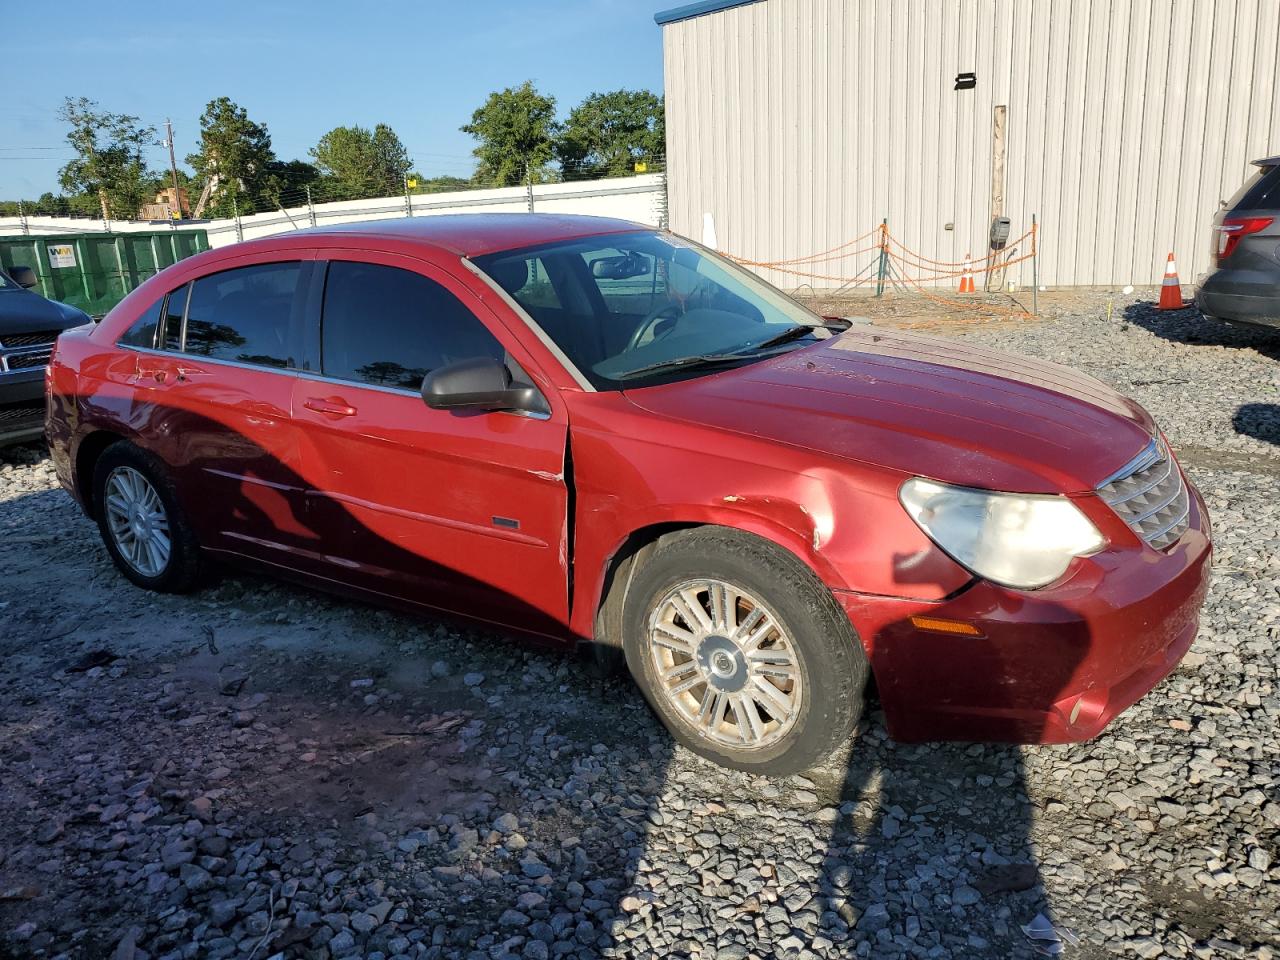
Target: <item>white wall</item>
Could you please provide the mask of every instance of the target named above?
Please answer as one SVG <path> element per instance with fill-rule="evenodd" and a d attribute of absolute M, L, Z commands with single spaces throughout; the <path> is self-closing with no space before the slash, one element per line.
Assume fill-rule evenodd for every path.
<path fill-rule="evenodd" d="M 633 177 L 534 185 L 535 212 L 606 216 L 658 226 L 664 208 L 662 176 L 658 173 Z M 525 212 L 529 207 L 526 187 L 516 187 L 412 196 L 413 216 L 448 213 Z M 406 217 L 405 197 L 399 196 L 314 205 L 317 226 L 356 221 Z M 311 226 L 306 206 L 242 217 L 239 223 L 245 240 Z M 27 217 L 27 231 L 32 235 L 55 235 L 102 232 L 102 221 L 73 218 Z M 176 229 L 206 229 L 211 247 L 225 246 L 237 241 L 235 220 L 223 219 Z M 163 230 L 163 224 L 113 221 L 109 227 L 116 232 Z M 0 236 L 22 235 L 19 218 L 0 218 Z"/>
<path fill-rule="evenodd" d="M 1252 172 L 1248 161 L 1280 153 L 1280 0 L 763 0 L 663 26 L 671 228 L 699 238 L 705 212 L 714 214 L 720 249 L 762 262 L 807 256 L 850 240 L 887 218 L 891 233 L 925 257 L 948 261 L 984 254 L 990 221 L 992 109 L 1007 104 L 1006 212 L 1017 235 L 1040 215 L 1041 282 L 1060 285 L 1158 284 L 1168 252 L 1175 251 L 1184 283 L 1209 266 L 1210 218 Z M 865 257 L 806 269 L 850 276 L 868 261 Z M 977 89 L 955 92 L 953 79 L 962 71 L 977 72 Z M 791 289 L 803 279 L 765 269 L 767 279 Z M 1009 277 L 1029 284 L 1030 268 L 1025 264 Z"/>

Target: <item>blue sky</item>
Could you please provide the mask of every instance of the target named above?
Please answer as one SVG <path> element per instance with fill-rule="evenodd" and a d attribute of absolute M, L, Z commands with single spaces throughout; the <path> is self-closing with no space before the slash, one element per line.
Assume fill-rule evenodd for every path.
<path fill-rule="evenodd" d="M 279 158 L 303 158 L 323 133 L 337 125 L 390 123 L 410 150 L 417 169 L 429 175 L 470 173 L 472 140 L 458 129 L 491 91 L 532 79 L 541 91 L 556 97 L 561 118 L 589 92 L 624 88 L 662 90 L 661 35 L 652 15 L 679 2 L 623 0 L 514 0 L 405 4 L 319 0 L 308 3 L 236 2 L 152 6 L 109 3 L 64 0 L 56 5 L 58 26 L 19 30 L 4 46 L 5 95 L 0 103 L 0 199 L 33 198 L 57 187 L 57 171 L 70 155 L 57 111 L 65 96 L 89 96 L 111 111 L 133 114 L 161 129 L 166 116 L 173 118 L 179 161 L 196 147 L 199 117 L 207 101 L 226 94 L 269 128 Z M 149 160 L 157 168 L 168 164 L 165 152 L 157 146 Z"/>

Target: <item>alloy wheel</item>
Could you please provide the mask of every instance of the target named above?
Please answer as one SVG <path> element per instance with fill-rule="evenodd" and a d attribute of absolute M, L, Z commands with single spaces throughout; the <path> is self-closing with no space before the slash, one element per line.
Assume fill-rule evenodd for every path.
<path fill-rule="evenodd" d="M 703 579 L 679 583 L 654 609 L 649 621 L 649 650 L 660 693 L 698 735 L 739 750 L 765 747 L 784 737 L 797 722 L 804 692 L 797 648 L 775 615 L 752 593 L 721 580 Z"/>
<path fill-rule="evenodd" d="M 118 466 L 108 475 L 104 489 L 104 503 L 108 528 L 113 542 L 126 563 L 143 577 L 158 577 L 169 564 L 172 549 L 169 520 L 164 504 L 151 482 L 140 471 L 128 466 Z"/>

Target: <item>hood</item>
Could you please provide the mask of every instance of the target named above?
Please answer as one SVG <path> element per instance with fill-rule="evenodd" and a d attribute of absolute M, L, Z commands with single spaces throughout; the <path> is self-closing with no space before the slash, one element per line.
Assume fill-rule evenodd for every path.
<path fill-rule="evenodd" d="M 680 382 L 626 392 L 630 401 L 651 412 L 947 482 L 988 489 L 1033 493 L 1067 493 L 1093 489 L 1143 449 L 1157 429 L 1144 409 L 1094 378 L 1051 363 L 1008 355 L 955 341 L 860 327 L 809 347 L 748 366 Z"/>
<path fill-rule="evenodd" d="M 30 333 L 54 330 L 63 330 L 90 322 L 90 317 L 79 309 L 63 303 L 49 300 L 27 289 L 0 289 L 0 338 L 5 333 Z"/>

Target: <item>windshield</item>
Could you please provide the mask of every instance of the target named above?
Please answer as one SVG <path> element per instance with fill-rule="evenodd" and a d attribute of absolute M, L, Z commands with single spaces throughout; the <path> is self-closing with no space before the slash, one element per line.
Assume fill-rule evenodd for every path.
<path fill-rule="evenodd" d="M 728 365 L 753 362 L 830 335 L 822 320 L 755 276 L 707 250 L 671 234 L 646 231 L 573 240 L 475 258 L 475 263 L 515 299 L 596 389 L 613 390 L 710 372 Z"/>

